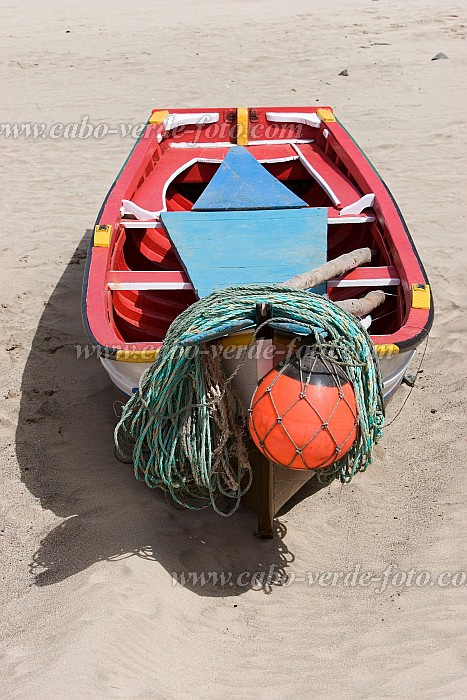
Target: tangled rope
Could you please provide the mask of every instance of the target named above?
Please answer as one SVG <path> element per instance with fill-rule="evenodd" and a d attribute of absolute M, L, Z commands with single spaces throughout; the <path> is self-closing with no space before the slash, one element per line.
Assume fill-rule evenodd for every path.
<path fill-rule="evenodd" d="M 127 402 L 115 431 L 116 454 L 122 461 L 133 462 L 136 477 L 152 488 L 162 488 L 179 504 L 188 508 L 201 508 L 210 505 L 221 515 L 229 515 L 237 509 L 242 496 L 251 484 L 251 470 L 239 420 L 243 413 L 241 402 L 232 385 L 232 379 L 246 359 L 247 353 L 229 378 L 224 376 L 221 353 L 211 346 L 185 348 L 180 345 L 184 339 L 238 319 L 255 318 L 256 304 L 269 303 L 281 318 L 324 329 L 327 335 L 321 350 L 344 368 L 354 388 L 359 419 L 358 435 L 351 449 L 343 458 L 316 474 L 322 482 L 337 478 L 346 483 L 358 472 L 365 470 L 372 460 L 373 447 L 383 432 L 384 410 L 380 369 L 372 341 L 360 322 L 353 316 L 324 297 L 305 291 L 274 285 L 250 285 L 217 291 L 192 305 L 175 319 L 168 331 L 156 361 L 142 376 L 138 390 Z M 222 495 L 233 502 L 225 512 L 217 503 Z"/>

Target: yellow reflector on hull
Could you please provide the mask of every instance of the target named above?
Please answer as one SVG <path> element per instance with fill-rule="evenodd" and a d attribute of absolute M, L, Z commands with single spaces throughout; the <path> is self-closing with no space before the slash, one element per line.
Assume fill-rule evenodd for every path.
<path fill-rule="evenodd" d="M 412 308 L 418 309 L 422 309 L 429 310 L 431 301 L 430 296 L 430 286 L 427 284 L 412 284 Z"/>
<path fill-rule="evenodd" d="M 380 344 L 375 346 L 376 353 L 378 357 L 389 357 L 393 355 L 399 354 L 400 350 L 398 346 L 394 344 Z"/>
<path fill-rule="evenodd" d="M 94 234 L 93 245 L 97 247 L 109 247 L 112 231 L 112 225 L 96 225 L 94 230 Z"/>
<path fill-rule="evenodd" d="M 128 350 L 118 350 L 115 356 L 115 360 L 119 361 L 137 363 L 143 363 L 154 362 L 160 350 L 156 349 L 147 350 L 136 351 Z"/>
<path fill-rule="evenodd" d="M 333 113 L 330 109 L 319 108 L 316 113 L 317 113 L 317 115 L 322 121 L 327 122 L 333 122 L 337 121 Z"/>
<path fill-rule="evenodd" d="M 166 110 L 162 110 L 164 111 L 154 111 L 148 121 L 149 124 L 156 124 L 154 125 L 161 124 L 164 120 L 165 118 L 169 116 L 169 112 Z"/>

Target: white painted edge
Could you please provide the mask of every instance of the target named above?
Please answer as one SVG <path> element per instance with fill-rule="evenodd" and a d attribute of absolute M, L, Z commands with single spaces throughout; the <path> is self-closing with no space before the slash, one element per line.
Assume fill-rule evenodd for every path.
<path fill-rule="evenodd" d="M 270 158 L 258 159 L 258 162 L 262 164 L 264 163 L 269 164 L 280 163 L 294 161 L 299 160 L 299 156 L 288 156 L 276 158 Z"/>
<path fill-rule="evenodd" d="M 369 208 L 373 206 L 375 199 L 375 193 L 371 193 L 363 196 L 358 200 L 352 204 L 348 205 L 341 210 L 339 214 L 341 216 L 348 214 L 353 214 L 357 215 L 361 213 L 365 208 Z"/>
<path fill-rule="evenodd" d="M 238 147 L 238 145 L 230 142 L 209 142 L 205 143 L 199 142 L 170 142 L 168 147 L 176 149 L 191 149 L 214 148 L 224 147 L 227 148 L 233 148 Z M 314 143 L 316 139 L 278 139 L 272 140 L 249 140 L 248 147 L 252 146 L 269 145 L 282 145 L 305 144 Z"/>
<path fill-rule="evenodd" d="M 219 120 L 219 112 L 214 112 L 212 113 L 202 113 L 180 114 L 174 113 L 167 116 L 163 122 L 165 130 L 170 131 L 182 126 L 195 125 L 205 125 L 215 123 Z"/>
<path fill-rule="evenodd" d="M 144 228 L 159 229 L 163 228 L 162 224 L 157 221 L 150 221 L 127 219 L 122 219 L 120 223 L 126 229 L 140 229 Z"/>
<path fill-rule="evenodd" d="M 282 145 L 305 144 L 314 143 L 316 139 L 285 139 L 269 140 L 249 140 L 248 146 L 278 145 Z"/>
<path fill-rule="evenodd" d="M 130 290 L 192 290 L 193 286 L 189 283 L 179 282 L 122 282 L 121 283 L 115 282 L 109 282 L 107 287 L 111 290 L 117 290 L 121 291 Z"/>
<path fill-rule="evenodd" d="M 334 278 L 327 281 L 328 288 L 339 288 L 362 287 L 396 286 L 400 285 L 400 278 L 375 278 L 363 280 L 347 280 L 338 278 Z"/>
<path fill-rule="evenodd" d="M 328 225 L 344 224 L 349 223 L 351 224 L 356 223 L 371 223 L 376 220 L 375 216 L 367 215 L 369 216 L 349 216 L 344 219 L 336 217 L 328 217 Z"/>
<path fill-rule="evenodd" d="M 322 188 L 328 195 L 331 199 L 335 205 L 340 205 L 341 202 L 328 183 L 308 161 L 296 144 L 293 144 L 292 146 L 299 156 L 301 163 L 313 178 Z"/>
<path fill-rule="evenodd" d="M 197 142 L 169 142 L 168 147 L 172 149 L 195 149 L 210 148 L 231 147 L 237 145 L 230 142 L 209 142 L 205 143 Z"/>
<path fill-rule="evenodd" d="M 321 120 L 316 113 L 282 112 L 266 112 L 266 121 L 278 123 L 299 123 L 307 125 L 311 127 L 318 128 L 321 126 Z"/>
<path fill-rule="evenodd" d="M 368 315 L 360 319 L 361 324 L 362 324 L 367 331 L 372 322 L 372 318 L 371 315 Z"/>
<path fill-rule="evenodd" d="M 122 205 L 120 209 L 120 213 L 122 217 L 128 214 L 134 215 L 138 219 L 158 219 L 161 212 L 157 211 L 153 212 L 140 207 L 134 203 L 129 200 L 122 200 Z"/>

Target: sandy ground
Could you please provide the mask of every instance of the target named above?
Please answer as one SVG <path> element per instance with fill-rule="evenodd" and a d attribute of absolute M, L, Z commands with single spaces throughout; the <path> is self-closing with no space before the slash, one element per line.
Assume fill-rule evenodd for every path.
<path fill-rule="evenodd" d="M 86 115 L 93 124 L 140 123 L 154 107 L 330 103 L 387 180 L 403 211 L 430 276 L 438 312 L 422 372 L 401 416 L 387 428 L 373 467 L 347 487 L 336 485 L 312 494 L 279 517 L 274 542 L 258 542 L 252 535 L 255 517 L 245 510 L 226 522 L 211 513 L 179 512 L 134 480 L 131 470 L 112 457 L 113 403 L 119 398 L 96 359 L 76 359 L 75 345 L 86 343 L 80 316 L 80 291 L 87 240 L 99 205 L 132 144 L 132 137 L 107 136 L 101 139 L 1 138 L 0 184 L 4 226 L 2 238 L 0 381 L 2 609 L 1 697 L 6 698 L 297 698 L 420 698 L 465 697 L 465 671 L 461 651 L 466 587 L 436 584 L 439 572 L 465 570 L 461 501 L 465 492 L 465 209 L 466 55 L 464 3 L 434 0 L 332 0 L 327 3 L 230 0 L 164 3 L 107 1 L 3 0 L 0 50 L 1 122 L 70 123 Z M 377 594 L 378 585 L 308 585 L 307 572 L 382 572 L 392 563 L 395 571 L 431 572 L 434 586 L 401 586 L 402 574 Z M 231 585 L 177 585 L 174 578 L 192 571 L 232 572 Z M 269 589 L 240 574 L 267 571 L 272 566 L 306 580 Z M 390 409 L 393 416 L 408 392 L 404 386 Z M 448 59 L 431 61 L 440 50 Z"/>

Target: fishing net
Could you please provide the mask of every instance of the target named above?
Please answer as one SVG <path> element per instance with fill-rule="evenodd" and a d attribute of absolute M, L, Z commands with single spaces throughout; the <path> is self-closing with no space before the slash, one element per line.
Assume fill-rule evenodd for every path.
<path fill-rule="evenodd" d="M 347 482 L 359 471 L 365 470 L 372 460 L 373 446 L 381 435 L 384 418 L 382 383 L 379 366 L 372 341 L 358 319 L 320 295 L 287 287 L 271 285 L 250 285 L 217 291 L 192 305 L 176 318 L 170 327 L 156 361 L 142 376 L 138 390 L 127 402 L 115 430 L 116 455 L 122 460 L 133 463 L 136 478 L 143 481 L 151 488 L 160 488 L 169 493 L 176 502 L 187 508 L 202 508 L 210 505 L 222 515 L 229 515 L 237 509 L 242 495 L 251 483 L 251 469 L 238 419 L 242 414 L 241 403 L 231 384 L 240 367 L 227 379 L 223 373 L 220 355 L 213 363 L 206 352 L 188 352 L 182 343 L 185 339 L 239 319 L 251 318 L 254 322 L 256 304 L 271 304 L 280 317 L 322 329 L 335 361 L 343 367 L 355 393 L 356 409 L 359 419 L 358 434 L 349 451 L 334 463 L 318 472 L 319 478 L 326 480 L 337 478 Z M 231 507 L 220 507 L 220 502 L 227 499 Z"/>

